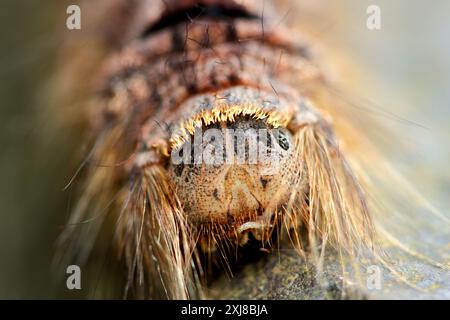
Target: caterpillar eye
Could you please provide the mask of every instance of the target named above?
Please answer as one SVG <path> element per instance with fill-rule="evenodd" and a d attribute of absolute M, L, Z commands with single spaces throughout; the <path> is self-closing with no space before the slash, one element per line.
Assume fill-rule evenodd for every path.
<path fill-rule="evenodd" d="M 279 132 L 278 130 L 278 135 L 276 140 L 281 148 L 286 151 L 289 150 L 290 146 L 290 143 L 285 131 L 281 130 Z"/>

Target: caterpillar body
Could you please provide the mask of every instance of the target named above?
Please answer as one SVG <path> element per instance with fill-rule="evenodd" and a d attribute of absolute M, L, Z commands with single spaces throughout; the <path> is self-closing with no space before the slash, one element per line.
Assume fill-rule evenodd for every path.
<path fill-rule="evenodd" d="M 143 0 L 139 1 L 112 1 L 113 21 L 122 21 L 120 32 L 107 35 L 120 46 L 107 56 L 95 77 L 95 91 L 88 108 L 93 146 L 82 167 L 84 185 L 81 196 L 60 239 L 60 246 L 85 261 L 101 232 L 108 229 L 110 249 L 126 267 L 125 297 L 183 299 L 208 297 L 205 291 L 213 268 L 230 270 L 244 248 L 252 244 L 259 250 L 267 251 L 287 239 L 300 254 L 306 254 L 319 264 L 325 250 L 335 250 L 341 258 L 351 258 L 364 251 L 381 258 L 373 218 L 373 207 L 367 195 L 368 182 L 366 167 L 353 156 L 356 150 L 372 150 L 332 94 L 332 80 L 315 49 L 315 44 L 298 30 L 293 31 L 283 25 L 283 17 L 276 10 L 276 2 L 249 0 L 168 0 L 164 1 Z"/>

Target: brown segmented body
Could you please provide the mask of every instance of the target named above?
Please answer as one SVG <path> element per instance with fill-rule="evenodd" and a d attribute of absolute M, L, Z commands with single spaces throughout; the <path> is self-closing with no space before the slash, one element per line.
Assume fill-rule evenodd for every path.
<path fill-rule="evenodd" d="M 124 41 L 124 47 L 107 59 L 98 76 L 99 88 L 92 114 L 97 142 L 93 154 L 94 163 L 115 163 L 114 173 L 101 173 L 90 167 L 83 197 L 71 221 L 77 221 L 90 206 L 100 207 L 115 191 L 120 195 L 110 210 L 118 215 L 116 245 L 128 268 L 128 288 L 134 288 L 134 296 L 177 298 L 202 297 L 201 279 L 205 277 L 203 254 L 214 260 L 227 258 L 240 245 L 245 245 L 250 235 L 265 246 L 275 229 L 285 228 L 297 246 L 301 223 L 311 239 L 319 234 L 349 252 L 371 241 L 371 221 L 360 185 L 339 150 L 330 125 L 321 111 L 314 105 L 317 94 L 311 88 L 320 88 L 326 84 L 324 71 L 319 68 L 310 44 L 303 35 L 291 33 L 282 26 L 282 22 L 268 1 L 135 1 L 123 33 L 132 40 Z M 176 166 L 171 160 L 171 155 L 185 146 L 198 130 L 212 128 L 223 132 L 227 129 L 266 129 L 271 134 L 280 129 L 284 140 L 274 140 L 267 146 L 275 160 L 271 162 L 211 165 L 203 163 Z M 69 230 L 62 239 L 70 238 Z"/>

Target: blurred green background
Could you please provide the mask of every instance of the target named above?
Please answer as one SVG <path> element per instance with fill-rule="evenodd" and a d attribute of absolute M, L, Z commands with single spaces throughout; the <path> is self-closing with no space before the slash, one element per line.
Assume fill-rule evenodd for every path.
<path fill-rule="evenodd" d="M 58 46 L 61 41 L 58 37 L 58 31 L 65 26 L 65 8 L 61 1 L 20 0 L 22 1 L 7 0 L 0 2 L 0 97 L 1 101 L 0 118 L 0 298 L 45 298 L 55 297 L 59 295 L 50 267 L 54 241 L 65 218 L 65 208 L 68 204 L 69 194 L 62 192 L 63 182 L 67 177 L 71 168 L 67 165 L 71 153 L 70 146 L 71 140 L 64 130 L 55 135 L 51 125 L 52 119 L 40 117 L 39 112 L 44 108 L 40 93 L 54 69 L 52 63 L 56 56 Z"/>
<path fill-rule="evenodd" d="M 2 0 L 0 4 L 0 193 L 0 298 L 61 298 L 74 296 L 57 283 L 51 268 L 55 240 L 71 206 L 71 193 L 62 190 L 77 166 L 72 153 L 79 152 L 83 145 L 73 139 L 72 132 L 55 126 L 50 118 L 39 113 L 44 107 L 41 97 L 45 85 L 54 70 L 54 64 L 61 41 L 60 33 L 65 29 L 66 8 L 64 1 L 16 0 Z M 328 44 L 338 46 L 368 71 L 373 82 L 361 84 L 358 88 L 359 94 L 401 117 L 421 125 L 412 125 L 396 120 L 386 120 L 401 133 L 402 152 L 386 151 L 388 156 L 423 195 L 448 216 L 450 181 L 449 161 L 450 157 L 450 18 L 450 2 L 446 0 L 427 1 L 421 0 L 325 1 L 299 1 L 320 17 L 324 12 L 328 14 L 321 22 L 323 29 L 316 30 Z M 369 32 L 366 27 L 366 9 L 369 4 L 378 4 L 382 11 L 382 30 Z M 449 237 L 438 240 L 450 250 Z M 63 116 L 65 111 L 62 105 L 58 110 Z M 296 15 L 295 6 L 290 15 Z"/>

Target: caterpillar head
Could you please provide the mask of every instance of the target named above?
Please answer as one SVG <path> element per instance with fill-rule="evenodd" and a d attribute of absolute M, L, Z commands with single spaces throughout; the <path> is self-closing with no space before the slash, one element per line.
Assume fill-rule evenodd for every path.
<path fill-rule="evenodd" d="M 298 177 L 297 168 L 300 161 L 293 154 L 293 139 L 288 129 L 275 124 L 269 115 L 258 117 L 253 114 L 242 114 L 234 117 L 225 117 L 221 120 L 208 122 L 202 121 L 182 143 L 173 149 L 170 167 L 170 176 L 174 183 L 177 195 L 181 201 L 185 212 L 191 221 L 220 224 L 235 230 L 247 223 L 256 221 L 260 224 L 268 223 L 273 211 L 280 205 L 287 201 L 292 190 L 292 183 Z"/>

